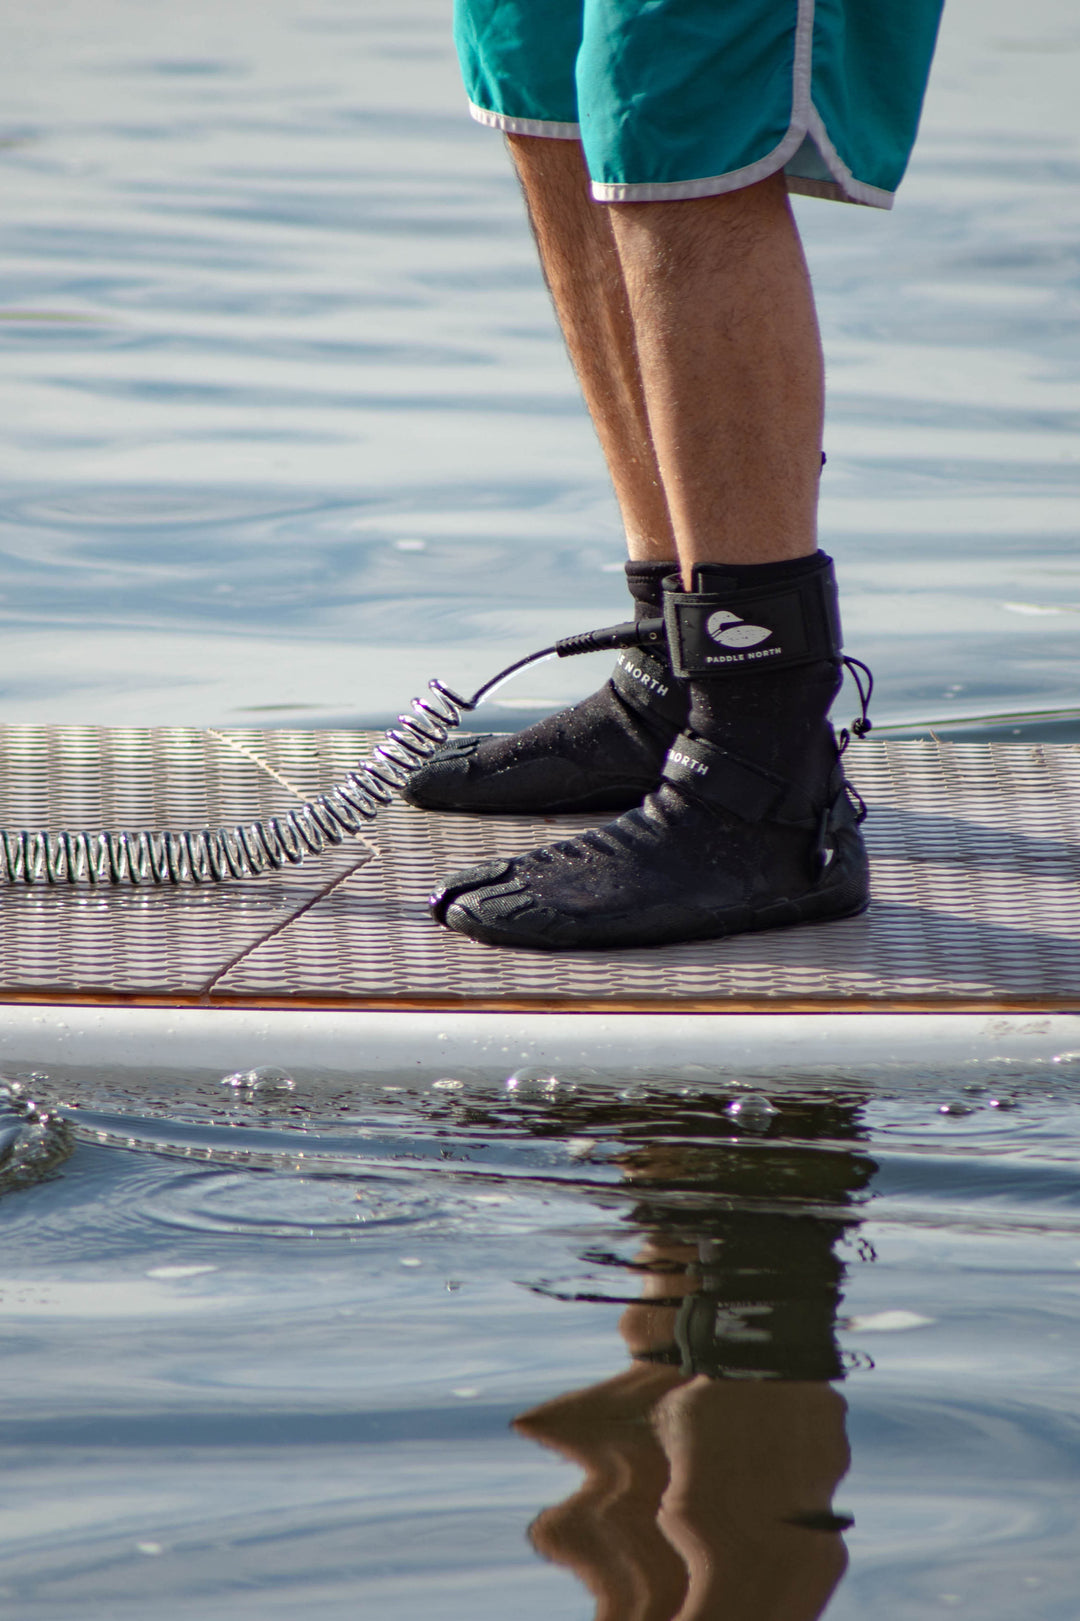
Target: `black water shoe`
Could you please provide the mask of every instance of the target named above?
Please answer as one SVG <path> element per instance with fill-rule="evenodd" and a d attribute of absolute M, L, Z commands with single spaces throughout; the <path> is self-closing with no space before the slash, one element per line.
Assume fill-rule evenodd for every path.
<path fill-rule="evenodd" d="M 824 793 L 816 797 L 687 735 L 670 752 L 663 783 L 641 806 L 600 829 L 503 861 L 457 873 L 432 898 L 433 915 L 450 929 L 490 944 L 549 950 L 630 948 L 713 937 L 855 915 L 868 903 L 868 871 L 855 808 L 838 767 Z"/>
<path fill-rule="evenodd" d="M 676 673 L 687 680 L 691 701 L 689 726 L 667 754 L 661 785 L 640 805 L 604 828 L 452 876 L 432 897 L 433 916 L 447 927 L 487 943 L 545 950 L 628 948 L 683 941 L 852 916 L 865 908 L 869 896 L 867 859 L 858 827 L 863 808 L 847 786 L 827 713 L 840 681 L 840 636 L 831 563 L 819 553 L 813 559 L 734 570 L 698 568 L 691 593 L 673 579 L 664 586 L 669 645 Z"/>
<path fill-rule="evenodd" d="M 611 678 L 601 690 L 575 705 L 514 735 L 465 736 L 451 741 L 411 774 L 403 796 L 409 802 L 424 809 L 495 814 L 542 814 L 619 811 L 637 805 L 658 784 L 666 754 L 687 720 L 688 700 L 685 685 L 673 678 L 665 646 L 645 652 L 635 648 L 621 652 Z M 628 563 L 626 572 L 638 619 L 659 616 L 662 602 L 661 583 L 674 564 Z"/>

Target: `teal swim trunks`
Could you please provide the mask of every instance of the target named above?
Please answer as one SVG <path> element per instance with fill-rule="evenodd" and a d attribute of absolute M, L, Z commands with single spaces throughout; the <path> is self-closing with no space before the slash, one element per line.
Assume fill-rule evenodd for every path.
<path fill-rule="evenodd" d="M 783 170 L 790 191 L 889 209 L 914 143 L 944 0 L 455 0 L 455 38 L 473 114 L 479 121 L 512 133 L 580 140 L 598 201 L 627 202 L 703 197 L 744 187 Z"/>

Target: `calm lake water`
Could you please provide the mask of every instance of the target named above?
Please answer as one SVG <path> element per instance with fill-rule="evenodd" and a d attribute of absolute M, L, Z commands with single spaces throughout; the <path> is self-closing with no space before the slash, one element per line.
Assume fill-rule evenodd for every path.
<path fill-rule="evenodd" d="M 16 1621 L 328 1616 L 776 1621 L 978 1615 L 982 1621 L 1076 1621 L 1080 1291 L 1080 1056 L 1061 1051 L 1042 1064 L 785 1073 L 546 1074 L 523 1055 L 500 1074 L 266 1074 L 228 1085 L 223 1071 L 55 1066 L 8 1075 L 0 1093 L 0 1328 L 4 1360 L 0 1600 Z M 385 721 L 435 674 L 464 689 L 553 636 L 623 617 L 618 520 L 552 321 L 499 140 L 464 117 L 443 0 L 193 0 L 179 8 L 137 0 L 7 0 L 0 77 L 0 402 L 0 689 L 6 721 L 339 725 Z M 894 214 L 799 202 L 829 353 L 831 391 L 821 537 L 841 568 L 849 649 L 874 663 L 879 723 L 980 736 L 1079 738 L 1080 24 L 1072 0 L 951 0 L 920 148 Z M 585 662 L 531 671 L 492 714 L 504 726 L 596 683 Z"/>

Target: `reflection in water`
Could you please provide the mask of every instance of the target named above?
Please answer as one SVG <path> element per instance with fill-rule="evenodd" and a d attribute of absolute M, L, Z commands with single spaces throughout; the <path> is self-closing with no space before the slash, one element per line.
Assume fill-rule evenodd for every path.
<path fill-rule="evenodd" d="M 829 1384 L 845 1371 L 834 1334 L 844 1270 L 835 1247 L 860 1221 L 855 1205 L 875 1171 L 874 1160 L 846 1145 L 859 1139 L 858 1102 L 785 1108 L 782 1144 L 691 1136 L 630 1152 L 620 1162 L 642 1196 L 632 1218 L 645 1237 L 630 1260 L 592 1254 L 587 1258 L 641 1277 L 640 1296 L 629 1300 L 619 1326 L 633 1363 L 608 1380 L 546 1403 L 518 1417 L 515 1428 L 580 1466 L 586 1481 L 569 1500 L 540 1514 L 530 1530 L 537 1552 L 573 1571 L 595 1597 L 599 1621 L 816 1621 L 847 1568 L 842 1532 L 852 1522 L 833 1508 L 833 1494 L 847 1471 L 846 1402 Z"/>

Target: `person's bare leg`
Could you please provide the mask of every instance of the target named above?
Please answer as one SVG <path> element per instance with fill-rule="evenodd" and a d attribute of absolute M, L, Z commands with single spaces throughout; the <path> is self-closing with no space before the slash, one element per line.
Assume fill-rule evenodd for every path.
<path fill-rule="evenodd" d="M 579 142 L 514 136 L 508 140 L 519 173 L 546 280 L 606 460 L 623 517 L 630 559 L 626 575 L 636 618 L 657 618 L 662 610 L 662 580 L 677 569 L 676 547 L 651 439 L 628 302 L 608 211 L 593 201 Z M 686 693 L 672 678 L 664 647 L 651 654 L 623 654 L 605 687 L 576 704 L 510 737 L 457 738 L 411 774 L 405 797 L 420 808 L 508 814 L 630 809 L 639 803 L 659 779 L 665 756 L 687 719 Z"/>
<path fill-rule="evenodd" d="M 670 559 L 677 544 L 684 572 L 696 561 L 765 562 L 811 554 L 816 548 L 816 510 L 823 416 L 823 366 L 812 289 L 782 174 L 723 196 L 645 204 L 595 204 L 579 142 L 512 136 L 507 139 L 524 191 L 541 261 L 570 355 L 611 473 L 633 557 Z"/>
<path fill-rule="evenodd" d="M 809 277 L 781 174 L 725 195 L 692 200 L 607 205 L 629 302 L 652 439 L 685 578 L 694 562 L 765 563 L 809 555 L 816 549 L 816 510 L 822 433 L 823 375 L 821 349 Z"/>
<path fill-rule="evenodd" d="M 594 203 L 579 141 L 509 135 L 508 144 L 520 178 L 542 266 L 565 341 L 606 460 L 625 525 L 629 554 L 634 560 L 672 561 L 676 555 L 671 523 L 652 444 L 627 295 L 612 228 L 612 211 Z"/>

